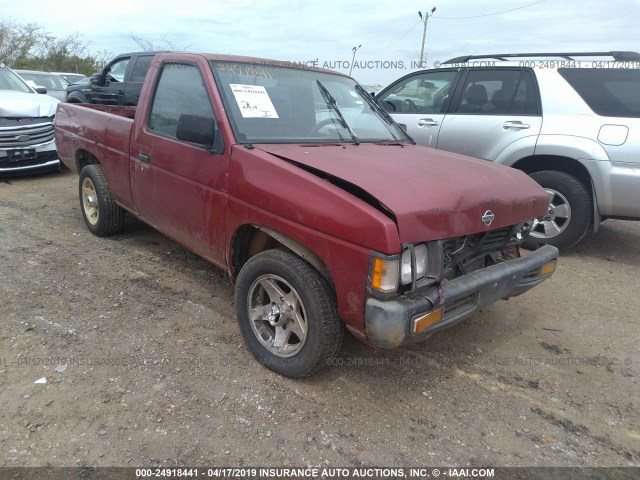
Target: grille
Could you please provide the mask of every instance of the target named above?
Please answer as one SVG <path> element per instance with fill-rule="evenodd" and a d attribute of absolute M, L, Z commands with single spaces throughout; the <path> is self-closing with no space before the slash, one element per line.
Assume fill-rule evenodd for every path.
<path fill-rule="evenodd" d="M 506 245 L 512 236 L 513 226 L 503 228 L 475 234 L 444 240 L 442 246 L 445 263 L 457 263 L 470 257 L 482 253 L 488 253 Z"/>
<path fill-rule="evenodd" d="M 455 238 L 447 239 L 442 242 L 442 249 L 444 262 L 443 267 L 443 274 L 445 278 L 452 279 L 462 274 L 467 273 L 484 267 L 487 255 L 507 245 L 511 239 L 514 231 L 514 227 L 511 226 L 502 228 Z"/>
<path fill-rule="evenodd" d="M 34 124 L 24 124 L 0 128 L 0 148 L 6 149 L 13 148 L 24 148 L 50 142 L 54 140 L 54 126 L 50 119 L 45 120 L 47 121 Z M 24 140 L 19 138 L 24 136 Z"/>

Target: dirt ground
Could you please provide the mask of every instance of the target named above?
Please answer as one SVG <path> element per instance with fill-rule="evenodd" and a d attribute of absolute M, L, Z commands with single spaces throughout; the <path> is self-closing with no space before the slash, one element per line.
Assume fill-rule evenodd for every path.
<path fill-rule="evenodd" d="M 232 287 L 221 271 L 142 223 L 129 218 L 124 233 L 104 240 L 91 235 L 82 221 L 77 192 L 77 177 L 69 172 L 0 181 L 0 466 L 363 466 L 640 466 L 640 332 L 640 222 L 605 221 L 600 232 L 573 252 L 563 254 L 556 277 L 523 296 L 501 302 L 418 345 L 391 351 L 375 351 L 348 336 L 337 361 L 314 377 L 300 381 L 283 378 L 256 364 L 243 343 L 235 321 Z"/>

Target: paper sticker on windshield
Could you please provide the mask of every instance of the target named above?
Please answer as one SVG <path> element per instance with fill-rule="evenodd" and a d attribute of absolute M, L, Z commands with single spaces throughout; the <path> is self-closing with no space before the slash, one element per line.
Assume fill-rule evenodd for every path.
<path fill-rule="evenodd" d="M 241 113 L 244 118 L 279 118 L 274 106 L 264 86 L 236 84 L 230 84 L 233 93 Z"/>

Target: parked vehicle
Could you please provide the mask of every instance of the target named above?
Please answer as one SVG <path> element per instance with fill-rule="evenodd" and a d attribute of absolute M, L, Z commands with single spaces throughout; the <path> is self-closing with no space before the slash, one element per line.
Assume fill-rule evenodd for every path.
<path fill-rule="evenodd" d="M 548 245 L 522 258 L 518 247 L 536 218 L 547 209 L 547 195 L 541 187 L 520 171 L 458 155 L 417 147 L 353 79 L 339 73 L 316 69 L 283 67 L 283 63 L 254 58 L 180 53 L 157 54 L 142 90 L 138 107 L 60 104 L 56 120 L 56 136 L 62 161 L 79 175 L 79 194 L 82 213 L 89 231 L 99 236 L 117 233 L 123 228 L 125 210 L 227 271 L 236 286 L 235 303 L 240 330 L 251 352 L 262 363 L 282 375 L 297 377 L 311 374 L 332 360 L 343 339 L 343 322 L 356 337 L 375 347 L 392 348 L 423 339 L 499 299 L 519 295 L 545 280 L 555 271 L 558 250 Z M 337 99 L 347 102 L 350 112 L 343 112 Z"/>
<path fill-rule="evenodd" d="M 0 65 L 0 175 L 27 173 L 59 169 L 60 164 L 56 150 L 54 138 L 54 118 L 56 106 L 59 102 L 50 96 L 38 93 L 13 71 L 4 65 Z M 40 87 L 39 92 L 46 93 L 46 89 Z"/>
<path fill-rule="evenodd" d="M 151 64 L 152 59 L 157 52 L 136 52 L 120 55 L 115 58 L 100 72 L 93 74 L 90 78 L 89 83 L 78 83 L 67 87 L 65 101 L 71 103 L 91 103 L 109 105 L 118 105 L 133 106 L 137 105 L 144 79 Z"/>
<path fill-rule="evenodd" d="M 537 220 L 531 235 L 532 239 L 560 247 L 570 247 L 578 243 L 591 231 L 597 231 L 602 220 L 609 218 L 640 219 L 640 203 L 637 193 L 640 187 L 640 54 L 633 52 L 606 52 L 602 53 L 548 53 L 479 55 L 454 58 L 442 64 L 442 68 L 418 71 L 405 76 L 385 88 L 376 97 L 395 120 L 406 126 L 407 131 L 419 144 L 489 160 L 524 171 L 545 188 L 549 196 L 548 212 Z"/>
<path fill-rule="evenodd" d="M 66 79 L 59 75 L 53 73 L 28 70 L 14 70 L 21 78 L 27 82 L 32 82 L 37 86 L 46 88 L 47 94 L 61 101 L 64 101 L 65 91 L 69 83 Z"/>
<path fill-rule="evenodd" d="M 77 73 L 61 72 L 50 72 L 59 75 L 66 79 L 69 84 L 73 84 L 84 80 L 89 78 L 85 75 Z"/>

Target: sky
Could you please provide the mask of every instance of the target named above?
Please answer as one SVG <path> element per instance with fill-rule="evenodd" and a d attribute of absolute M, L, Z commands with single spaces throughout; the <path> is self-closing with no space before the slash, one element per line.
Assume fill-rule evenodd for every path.
<path fill-rule="evenodd" d="M 531 52 L 640 50 L 640 0 L 512 0 L 507 2 L 492 0 L 410 0 L 400 1 L 326 0 L 310 2 L 298 2 L 291 0 L 236 0 L 229 2 L 198 0 L 110 0 L 106 2 L 29 0 L 28 5 L 14 0 L 0 0 L 0 19 L 21 23 L 36 23 L 58 38 L 78 32 L 90 52 L 107 51 L 116 54 L 140 50 L 133 36 L 161 45 L 164 37 L 178 49 L 187 51 L 256 56 L 285 61 L 302 62 L 349 73 L 355 47 L 362 45 L 356 52 L 352 76 L 364 84 L 388 84 L 418 67 L 424 25 L 417 14 L 437 9 L 428 20 L 425 51 L 427 66 L 461 55 L 516 52 Z"/>

